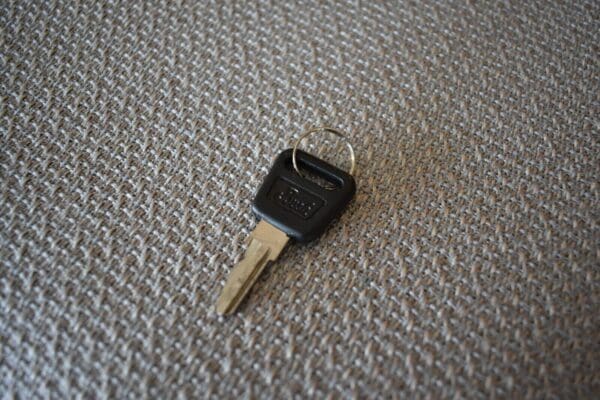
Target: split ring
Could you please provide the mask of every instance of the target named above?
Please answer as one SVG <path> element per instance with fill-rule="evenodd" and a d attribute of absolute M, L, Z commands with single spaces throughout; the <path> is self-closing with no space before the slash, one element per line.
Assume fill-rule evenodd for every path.
<path fill-rule="evenodd" d="M 348 173 L 352 176 L 354 174 L 355 166 L 356 162 L 355 155 L 353 148 L 350 142 L 346 136 L 341 132 L 335 129 L 327 127 L 317 127 L 309 130 L 303 133 L 299 138 L 293 147 L 292 158 L 293 167 L 298 174 L 303 176 L 298 167 L 296 155 L 298 147 L 302 141 L 309 136 L 316 133 L 325 132 L 330 133 L 342 139 L 345 143 L 350 153 L 350 157 L 351 163 L 350 169 Z"/>

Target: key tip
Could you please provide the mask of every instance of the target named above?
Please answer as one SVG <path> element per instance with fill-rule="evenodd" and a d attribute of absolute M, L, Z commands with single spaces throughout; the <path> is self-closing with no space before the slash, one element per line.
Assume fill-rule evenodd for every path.
<path fill-rule="evenodd" d="M 216 313 L 224 316 L 229 315 L 234 311 L 232 307 L 231 306 L 230 302 L 226 301 L 221 296 L 217 302 L 215 309 Z"/>

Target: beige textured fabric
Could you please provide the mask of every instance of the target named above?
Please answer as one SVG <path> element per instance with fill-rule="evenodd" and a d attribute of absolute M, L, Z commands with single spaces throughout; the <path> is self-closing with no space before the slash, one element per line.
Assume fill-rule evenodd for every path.
<path fill-rule="evenodd" d="M 1 1 L 0 286 L 1 394 L 23 398 L 189 398 L 591 398 L 600 395 L 599 69 L 599 2 L 527 2 L 437 4 L 433 2 L 230 3 L 160 2 Z M 226 319 L 214 314 L 214 305 L 228 272 L 243 254 L 244 240 L 256 223 L 250 208 L 254 193 L 275 157 L 307 127 L 325 124 L 350 132 L 358 157 L 358 196 L 344 215 L 317 243 L 290 247 L 260 280 L 238 314 Z"/>

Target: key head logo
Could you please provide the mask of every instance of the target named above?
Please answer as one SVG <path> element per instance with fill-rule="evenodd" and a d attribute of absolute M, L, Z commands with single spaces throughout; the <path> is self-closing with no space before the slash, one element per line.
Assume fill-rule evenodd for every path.
<path fill-rule="evenodd" d="M 269 196 L 276 201 L 279 205 L 304 219 L 308 219 L 313 216 L 318 209 L 322 207 L 324 201 L 316 196 L 305 190 L 288 182 L 281 178 L 278 178 L 275 182 L 270 191 Z"/>

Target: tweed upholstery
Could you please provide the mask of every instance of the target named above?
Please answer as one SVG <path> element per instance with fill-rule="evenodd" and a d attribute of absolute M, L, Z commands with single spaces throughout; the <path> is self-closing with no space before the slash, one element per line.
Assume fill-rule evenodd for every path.
<path fill-rule="evenodd" d="M 22 398 L 595 398 L 600 394 L 599 70 L 600 8 L 598 1 L 550 2 L 314 2 L 70 1 L 1 1 L 0 134 L 0 394 Z M 253 195 L 276 156 L 309 127 L 327 125 L 347 131 L 357 152 L 357 195 L 350 207 L 322 238 L 305 246 L 291 246 L 263 275 L 238 313 L 225 319 L 214 312 L 214 305 L 229 270 L 242 257 L 245 239 L 256 223 L 250 208 Z M 324 151 L 320 155 L 342 164 L 346 155 Z"/>

